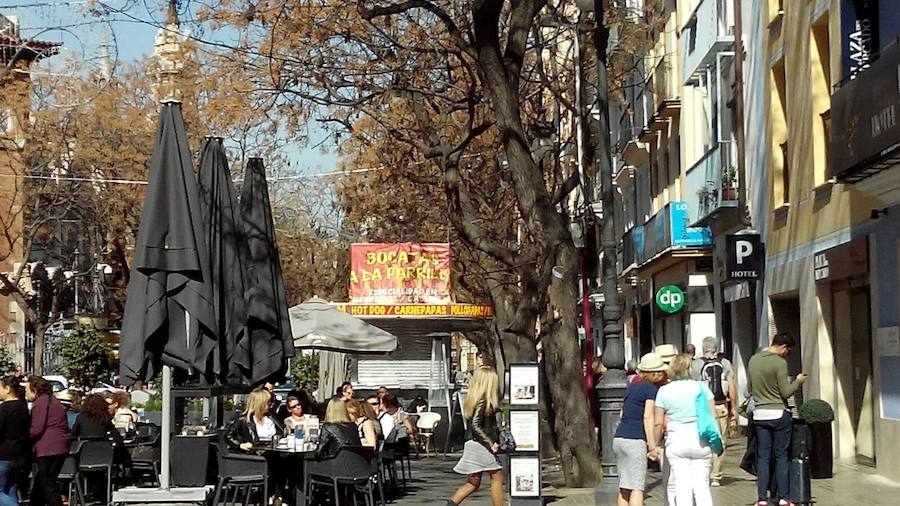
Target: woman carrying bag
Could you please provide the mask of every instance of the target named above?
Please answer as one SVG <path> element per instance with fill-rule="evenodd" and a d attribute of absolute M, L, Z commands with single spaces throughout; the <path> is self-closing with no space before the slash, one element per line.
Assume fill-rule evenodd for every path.
<path fill-rule="evenodd" d="M 476 370 L 469 384 L 469 393 L 463 408 L 463 414 L 467 418 L 468 433 L 462 457 L 453 470 L 459 474 L 468 475 L 467 480 L 447 502 L 448 506 L 458 505 L 470 495 L 479 489 L 483 473 L 487 471 L 491 480 L 490 492 L 493 506 L 502 506 L 504 502 L 504 492 L 502 466 L 498 463 L 496 455 L 500 446 L 495 414 L 500 409 L 499 398 L 499 378 L 493 368 L 482 366 Z"/>

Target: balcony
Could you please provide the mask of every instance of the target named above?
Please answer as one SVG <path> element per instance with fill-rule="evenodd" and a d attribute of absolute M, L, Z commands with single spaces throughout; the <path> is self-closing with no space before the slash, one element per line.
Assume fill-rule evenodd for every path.
<path fill-rule="evenodd" d="M 667 120 L 675 115 L 681 109 L 680 88 L 675 78 L 675 74 L 669 57 L 663 57 L 656 65 L 648 83 L 653 96 L 653 113 L 648 126 L 651 131 L 659 130 L 667 124 Z"/>
<path fill-rule="evenodd" d="M 687 212 L 688 207 L 686 202 L 670 202 L 652 217 L 643 225 L 635 226 L 623 235 L 623 269 L 627 270 L 632 261 L 638 268 L 648 262 L 661 253 L 673 248 L 691 248 L 708 246 L 712 244 L 712 235 L 708 227 L 691 227 Z"/>
<path fill-rule="evenodd" d="M 705 225 L 711 217 L 726 209 L 732 209 L 737 207 L 737 182 L 733 151 L 734 147 L 732 142 L 719 142 L 710 150 L 687 171 L 685 181 L 684 196 L 687 206 L 687 214 L 689 222 L 694 225 Z"/>
<path fill-rule="evenodd" d="M 715 62 L 716 54 L 730 49 L 734 43 L 733 27 L 734 23 L 731 5 L 734 0 L 701 0 L 685 25 L 680 38 L 682 46 L 681 55 L 682 82 L 687 85 L 697 84 L 706 69 Z"/>
<path fill-rule="evenodd" d="M 828 177 L 844 183 L 856 183 L 885 170 L 900 163 L 900 73 L 900 40 L 896 40 L 874 55 L 866 68 L 841 84 L 831 97 L 830 135 Z"/>

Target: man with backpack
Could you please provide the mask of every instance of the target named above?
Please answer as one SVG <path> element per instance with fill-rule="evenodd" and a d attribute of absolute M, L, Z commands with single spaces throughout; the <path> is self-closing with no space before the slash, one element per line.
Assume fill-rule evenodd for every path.
<path fill-rule="evenodd" d="M 718 342 L 716 337 L 705 337 L 702 343 L 703 356 L 695 364 L 700 366 L 699 379 L 707 385 L 714 396 L 716 411 L 716 418 L 723 441 L 727 443 L 726 436 L 730 417 L 736 419 L 736 394 L 737 390 L 734 370 L 730 361 L 718 355 Z M 715 487 L 720 486 L 720 481 L 723 477 L 722 468 L 724 452 L 719 455 L 713 454 L 712 470 L 710 474 L 711 486 Z"/>

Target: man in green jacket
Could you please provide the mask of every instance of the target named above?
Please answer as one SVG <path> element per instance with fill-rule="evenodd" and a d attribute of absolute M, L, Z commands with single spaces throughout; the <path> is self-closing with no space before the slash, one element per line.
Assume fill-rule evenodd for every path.
<path fill-rule="evenodd" d="M 754 403 L 753 424 L 757 439 L 757 481 L 758 499 L 757 506 L 769 506 L 768 493 L 770 482 L 770 464 L 773 457 L 775 461 L 775 481 L 777 498 L 773 498 L 774 504 L 785 505 L 789 504 L 788 493 L 789 482 L 788 449 L 790 441 L 792 425 L 792 415 L 787 406 L 787 401 L 807 379 L 806 373 L 800 373 L 793 382 L 789 380 L 786 358 L 795 344 L 793 337 L 783 333 L 775 334 L 771 346 L 751 357 L 748 367 L 748 387 Z"/>

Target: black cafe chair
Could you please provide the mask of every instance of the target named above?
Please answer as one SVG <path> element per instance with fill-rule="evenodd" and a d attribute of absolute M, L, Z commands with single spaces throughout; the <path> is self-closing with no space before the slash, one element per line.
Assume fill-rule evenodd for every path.
<path fill-rule="evenodd" d="M 269 475 L 267 462 L 265 458 L 260 456 L 231 453 L 221 444 L 212 444 L 215 453 L 219 472 L 219 476 L 214 495 L 212 506 L 225 505 L 240 505 L 247 506 L 255 493 L 261 494 L 258 504 L 265 506 L 268 501 L 268 493 L 267 476 Z"/>
<path fill-rule="evenodd" d="M 159 432 L 155 436 L 129 448 L 133 473 L 137 482 L 137 477 L 150 476 L 149 484 L 156 487 L 160 484 L 161 448 L 161 438 Z M 147 480 L 141 480 L 142 483 L 147 483 Z"/>
<path fill-rule="evenodd" d="M 304 483 L 306 497 L 310 499 L 313 488 L 317 486 L 329 486 L 333 492 L 334 505 L 344 504 L 341 500 L 341 487 L 352 492 L 355 504 L 357 492 L 363 492 L 365 496 L 366 506 L 375 506 L 375 486 L 378 474 L 378 459 L 374 449 L 366 447 L 345 447 L 340 448 L 336 456 L 320 459 L 310 459 L 306 461 Z M 381 503 L 386 504 L 382 493 Z"/>
<path fill-rule="evenodd" d="M 69 504 L 73 506 L 85 506 L 86 504 L 82 478 L 79 468 L 81 455 L 85 442 L 77 440 L 71 443 L 69 453 L 65 460 L 58 476 L 58 481 L 64 482 L 68 482 L 68 490 Z"/>
<path fill-rule="evenodd" d="M 112 493 L 112 484 L 114 464 L 114 450 L 113 441 L 105 439 L 87 440 L 81 440 L 84 444 L 81 450 L 78 468 L 79 474 L 83 477 L 91 474 L 104 473 L 106 477 L 106 503 L 110 504 Z"/>

